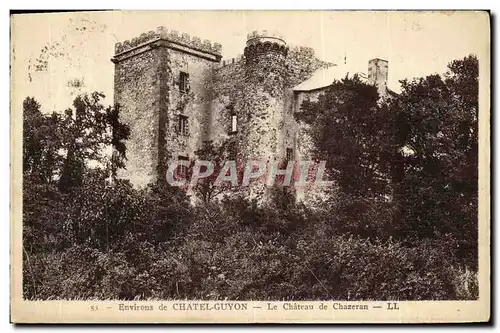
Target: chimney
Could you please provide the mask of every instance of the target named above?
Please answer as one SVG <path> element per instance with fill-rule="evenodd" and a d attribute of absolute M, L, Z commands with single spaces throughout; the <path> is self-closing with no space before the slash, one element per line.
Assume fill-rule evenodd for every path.
<path fill-rule="evenodd" d="M 376 86 L 378 90 L 378 92 L 381 97 L 385 97 L 387 94 L 388 67 L 388 61 L 376 58 L 369 61 L 368 66 L 368 79 L 369 83 Z"/>

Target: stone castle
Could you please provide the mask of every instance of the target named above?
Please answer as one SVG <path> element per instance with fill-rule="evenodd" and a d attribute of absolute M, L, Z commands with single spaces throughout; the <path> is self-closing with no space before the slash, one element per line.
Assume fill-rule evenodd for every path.
<path fill-rule="evenodd" d="M 234 144 L 236 159 L 278 160 L 309 160 L 311 148 L 304 125 L 295 120 L 293 114 L 300 110 L 301 103 L 306 99 L 314 100 L 336 79 L 344 78 L 347 73 L 345 66 L 324 62 L 315 56 L 313 49 L 304 47 L 289 47 L 283 36 L 266 31 L 248 33 L 243 55 L 229 60 L 222 60 L 222 48 L 220 44 L 172 31 L 159 26 L 157 30 L 115 45 L 115 54 L 112 60 L 115 65 L 114 87 L 115 91 L 114 101 L 121 106 L 120 118 L 131 127 L 131 136 L 127 143 L 127 168 L 121 171 L 120 177 L 128 178 L 134 186 L 141 187 L 164 176 L 169 159 L 187 160 L 195 158 L 194 154 L 208 139 L 216 143 L 227 139 Z M 361 77 L 377 87 L 381 96 L 387 95 L 388 62 L 380 59 L 368 60 L 368 74 L 358 73 Z"/>

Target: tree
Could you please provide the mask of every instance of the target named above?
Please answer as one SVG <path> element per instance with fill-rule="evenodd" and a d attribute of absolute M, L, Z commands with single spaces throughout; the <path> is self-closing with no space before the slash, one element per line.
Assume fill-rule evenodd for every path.
<path fill-rule="evenodd" d="M 478 59 L 473 55 L 451 62 L 446 73 L 442 75 L 435 74 L 422 78 L 401 81 L 402 93 L 385 100 L 379 100 L 375 87 L 366 84 L 356 77 L 335 81 L 317 101 L 305 101 L 297 118 L 311 125 L 309 133 L 316 147 L 315 157 L 326 161 L 333 171 L 332 176 L 342 190 L 338 205 L 347 212 L 345 217 L 355 216 L 358 224 L 366 223 L 368 217 L 369 224 L 384 224 L 380 219 L 392 219 L 391 232 L 394 236 L 417 239 L 430 238 L 449 239 L 456 244 L 460 256 L 477 255 L 477 208 L 478 126 Z M 386 198 L 394 207 L 387 207 L 380 198 Z M 390 214 L 380 214 L 380 210 L 388 209 Z"/>
<path fill-rule="evenodd" d="M 376 197 L 389 194 L 388 185 L 392 146 L 390 133 L 391 129 L 391 121 L 386 108 L 380 107 L 378 103 L 379 97 L 375 87 L 362 82 L 357 76 L 339 81 L 335 81 L 327 89 L 324 94 L 320 95 L 318 101 L 304 101 L 301 112 L 295 115 L 298 119 L 310 125 L 309 132 L 315 147 L 314 156 L 320 160 L 326 160 L 326 164 L 330 169 L 331 177 L 335 180 L 345 193 L 360 196 Z"/>
<path fill-rule="evenodd" d="M 337 233 L 351 232 L 368 237 L 387 237 L 395 232 L 393 206 L 389 201 L 392 195 L 391 174 L 395 149 L 392 132 L 392 119 L 388 109 L 380 101 L 376 87 L 365 83 L 356 75 L 339 80 L 335 80 L 316 101 L 307 100 L 303 102 L 300 112 L 295 115 L 297 119 L 308 124 L 308 134 L 311 138 L 314 146 L 313 157 L 318 160 L 326 161 L 328 178 L 334 180 L 339 189 L 333 186 L 331 191 L 335 199 L 331 204 L 335 212 L 331 217 L 329 223 L 332 229 Z"/>
<path fill-rule="evenodd" d="M 107 164 L 112 175 L 116 177 L 116 169 L 124 166 L 124 162 L 126 150 L 123 140 L 128 138 L 130 132 L 129 127 L 119 122 L 119 106 L 105 108 L 100 101 L 105 95 L 95 92 L 90 95 L 79 95 L 73 102 L 75 110 L 67 109 L 61 127 L 61 132 L 63 148 L 67 155 L 62 169 L 59 184 L 61 191 L 68 190 L 75 186 L 81 185 L 84 167 L 90 163 Z M 110 158 L 105 154 L 106 148 L 111 148 L 113 152 Z"/>
<path fill-rule="evenodd" d="M 204 142 L 203 147 L 195 152 L 195 154 L 199 160 L 208 161 L 213 163 L 214 171 L 210 176 L 204 178 L 200 178 L 193 187 L 194 193 L 201 199 L 203 203 L 207 204 L 220 194 L 230 189 L 230 185 L 223 183 L 219 185 L 215 185 L 215 181 L 224 165 L 227 160 L 234 160 L 234 143 L 228 140 L 216 144 L 210 140 Z M 202 168 L 199 172 L 203 172 L 207 169 Z M 190 168 L 192 172 L 192 165 Z"/>
<path fill-rule="evenodd" d="M 81 184 L 85 168 L 99 165 L 109 170 L 110 174 L 115 178 L 117 169 L 125 167 L 126 151 L 124 140 L 130 136 L 130 128 L 119 121 L 119 105 L 106 107 L 100 102 L 105 95 L 95 92 L 90 95 L 81 95 L 75 98 L 73 103 L 74 109 L 69 108 L 63 114 L 55 113 L 44 115 L 40 110 L 40 104 L 32 98 L 26 98 L 23 104 L 23 166 L 25 175 L 35 175 L 41 182 L 52 182 L 58 179 L 59 188 L 63 192 Z M 113 150 L 110 157 L 109 149 Z"/>
<path fill-rule="evenodd" d="M 478 131 L 478 73 L 479 66 L 477 58 L 473 55 L 451 62 L 444 76 L 432 75 L 410 81 L 402 81 L 402 93 L 387 104 L 396 121 L 395 137 L 399 150 L 399 158 L 402 162 L 401 175 L 396 182 L 397 196 L 407 236 L 418 237 L 439 237 L 443 235 L 452 235 L 462 255 L 477 253 Z"/>
<path fill-rule="evenodd" d="M 57 114 L 47 115 L 42 114 L 39 103 L 33 97 L 27 97 L 23 103 L 23 173 L 26 177 L 31 178 L 40 183 L 46 184 L 52 182 L 62 163 L 62 159 L 58 151 L 61 145 L 58 135 L 58 125 L 60 121 L 60 115 Z"/>

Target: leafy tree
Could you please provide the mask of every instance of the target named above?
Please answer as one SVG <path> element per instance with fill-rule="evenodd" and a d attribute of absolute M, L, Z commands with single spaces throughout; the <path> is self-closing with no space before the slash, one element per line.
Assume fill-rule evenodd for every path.
<path fill-rule="evenodd" d="M 199 160 L 208 161 L 213 163 L 214 171 L 210 176 L 204 178 L 200 178 L 193 187 L 194 193 L 200 198 L 203 203 L 207 204 L 219 195 L 230 189 L 230 185 L 226 183 L 223 183 L 219 185 L 215 185 L 215 181 L 227 160 L 235 160 L 234 146 L 233 142 L 228 140 L 217 144 L 210 140 L 204 142 L 203 147 L 195 152 L 195 154 Z M 206 167 L 201 167 L 200 172 L 206 171 Z M 193 164 L 189 169 L 192 171 Z"/>
<path fill-rule="evenodd" d="M 388 237 L 397 230 L 393 205 L 389 200 L 392 196 L 391 175 L 395 148 L 392 132 L 392 120 L 388 108 L 379 102 L 379 97 L 376 87 L 365 83 L 356 75 L 334 81 L 316 101 L 305 100 L 300 111 L 295 115 L 297 119 L 308 124 L 308 132 L 314 146 L 313 157 L 326 162 L 328 178 L 334 180 L 337 186 L 331 188 L 331 193 L 334 200 L 329 204 L 333 213 L 329 219 L 330 227 L 338 233 L 349 232 L 368 237 Z"/>
<path fill-rule="evenodd" d="M 395 184 L 397 200 L 401 209 L 401 217 L 405 224 L 406 235 L 414 237 L 437 237 L 441 235 L 453 235 L 458 247 L 460 255 L 476 255 L 477 250 L 478 130 L 478 74 L 479 66 L 477 58 L 473 55 L 451 62 L 444 76 L 432 75 L 410 81 L 402 80 L 402 93 L 388 103 L 388 107 L 395 120 L 395 139 L 399 148 L 400 174 Z"/>
<path fill-rule="evenodd" d="M 60 189 L 64 191 L 72 187 L 81 185 L 82 180 L 83 168 L 91 162 L 104 164 L 109 163 L 112 175 L 116 177 L 116 169 L 124 166 L 124 162 L 126 150 L 123 140 L 128 138 L 130 131 L 127 126 L 119 122 L 119 107 L 104 107 L 100 101 L 105 95 L 95 92 L 90 95 L 79 95 L 74 101 L 73 105 L 75 110 L 70 109 L 66 110 L 61 129 L 63 149 L 67 152 L 59 183 Z M 107 147 L 114 149 L 110 162 L 104 152 Z"/>
<path fill-rule="evenodd" d="M 310 134 L 316 147 L 315 157 L 325 160 L 342 191 L 336 207 L 347 214 L 336 214 L 345 218 L 356 216 L 358 227 L 352 227 L 358 234 L 360 224 L 383 225 L 382 219 L 391 220 L 390 230 L 392 235 L 414 238 L 445 238 L 455 243 L 459 250 L 454 253 L 460 256 L 475 256 L 477 252 L 477 164 L 478 61 L 473 55 L 451 62 L 446 73 L 442 76 L 436 74 L 410 81 L 402 80 L 402 93 L 381 102 L 374 87 L 366 84 L 356 77 L 335 81 L 316 102 L 305 101 L 297 118 L 310 124 Z M 391 205 L 384 205 L 380 198 L 390 199 Z M 387 214 L 380 214 L 380 209 L 387 210 Z"/>
<path fill-rule="evenodd" d="M 67 222 L 74 219 L 79 228 L 72 228 L 79 232 L 87 226 L 79 224 L 79 220 L 70 218 L 73 211 L 78 212 L 75 208 L 81 206 L 88 199 L 101 204 L 103 197 L 99 197 L 100 189 L 109 185 L 106 179 L 119 167 L 124 167 L 125 147 L 123 140 L 129 136 L 129 128 L 118 120 L 119 107 L 104 107 L 100 102 L 103 95 L 95 93 L 90 96 L 86 95 L 77 97 L 74 103 L 77 113 L 75 118 L 73 110 L 69 109 L 63 114 L 58 113 L 46 114 L 42 113 L 40 104 L 33 98 L 29 97 L 24 100 L 23 107 L 23 219 L 24 236 L 30 249 L 34 247 L 58 249 L 73 244 L 78 235 L 68 232 L 59 232 L 73 226 Z M 114 155 L 109 157 L 105 150 L 111 147 Z M 90 191 L 81 197 L 81 191 Z M 65 193 L 71 189 L 71 196 Z M 91 197 L 91 193 L 98 198 Z M 81 201 L 76 205 L 75 201 Z"/>
<path fill-rule="evenodd" d="M 119 120 L 119 106 L 111 107 L 104 107 L 101 101 L 104 95 L 95 92 L 90 95 L 81 95 L 75 98 L 73 105 L 74 109 L 69 108 L 63 114 L 53 113 L 47 116 L 41 112 L 39 103 L 29 97 L 24 101 L 23 108 L 23 161 L 25 175 L 35 175 L 45 182 L 58 180 L 60 190 L 64 192 L 81 185 L 85 168 L 99 165 L 108 169 L 112 176 L 116 176 L 117 169 L 125 166 L 126 148 L 123 141 L 129 137 L 130 129 Z M 112 149 L 111 158 L 107 152 L 108 149 Z"/>
<path fill-rule="evenodd" d="M 60 115 L 55 113 L 51 115 L 45 115 L 40 111 L 41 106 L 33 97 L 27 97 L 23 103 L 23 174 L 27 177 L 33 177 L 37 182 L 46 184 L 52 182 L 60 167 L 62 162 L 62 158 L 59 153 L 59 149 L 61 144 L 58 134 L 58 125 L 60 122 Z"/>
<path fill-rule="evenodd" d="M 387 109 L 379 106 L 378 102 L 379 98 L 376 88 L 361 81 L 356 74 L 354 77 L 336 81 L 315 101 L 306 100 L 302 105 L 302 111 L 296 114 L 297 118 L 311 125 L 309 132 L 315 147 L 314 156 L 320 160 L 325 160 L 332 177 L 344 192 L 352 195 L 373 197 L 382 196 L 389 193 L 388 186 L 392 147 L 390 134 L 391 130 L 391 124 Z"/>

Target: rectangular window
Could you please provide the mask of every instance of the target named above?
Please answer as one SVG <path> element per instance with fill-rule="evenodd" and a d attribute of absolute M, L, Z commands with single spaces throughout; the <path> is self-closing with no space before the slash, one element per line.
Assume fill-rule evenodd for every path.
<path fill-rule="evenodd" d="M 233 114 L 231 116 L 231 129 L 230 133 L 236 133 L 237 131 L 237 115 Z"/>
<path fill-rule="evenodd" d="M 178 158 L 179 164 L 177 169 L 179 174 L 179 175 L 186 176 L 188 171 L 188 167 L 189 159 L 187 156 L 183 156 L 179 155 Z"/>
<path fill-rule="evenodd" d="M 286 148 L 286 160 L 288 161 L 292 161 L 294 158 L 293 153 L 293 149 L 291 148 Z"/>
<path fill-rule="evenodd" d="M 181 93 L 185 93 L 189 92 L 189 74 L 185 72 L 180 72 L 179 79 L 179 89 Z"/>
<path fill-rule="evenodd" d="M 186 137 L 189 133 L 189 128 L 188 117 L 184 115 L 178 115 L 178 133 L 182 135 L 186 135 Z"/>

